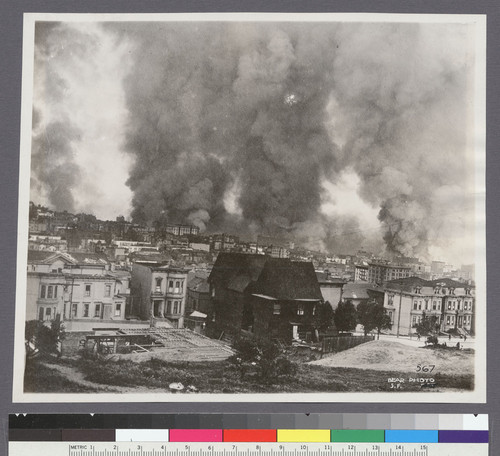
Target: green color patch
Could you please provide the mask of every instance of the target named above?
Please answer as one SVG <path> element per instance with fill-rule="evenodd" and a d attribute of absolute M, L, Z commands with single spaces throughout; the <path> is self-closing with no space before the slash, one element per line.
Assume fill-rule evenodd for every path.
<path fill-rule="evenodd" d="M 331 430 L 331 442 L 342 442 L 346 443 L 357 442 L 384 442 L 384 430 Z"/>

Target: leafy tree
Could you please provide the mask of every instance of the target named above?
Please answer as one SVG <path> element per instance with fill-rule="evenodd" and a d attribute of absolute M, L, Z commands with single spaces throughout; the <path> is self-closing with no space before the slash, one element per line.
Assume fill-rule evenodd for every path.
<path fill-rule="evenodd" d="M 391 320 L 384 307 L 374 300 L 371 300 L 362 302 L 358 305 L 357 310 L 358 321 L 363 327 L 365 336 L 374 329 L 377 329 L 378 337 L 383 329 L 390 329 L 391 325 Z"/>
<path fill-rule="evenodd" d="M 35 320 L 27 321 L 25 325 L 25 338 L 28 360 L 37 354 L 41 354 L 43 356 L 55 354 L 60 355 L 60 344 L 65 337 L 64 327 L 59 318 L 51 322 L 50 326 L 46 325 L 43 321 Z"/>
<path fill-rule="evenodd" d="M 314 327 L 320 331 L 324 332 L 325 331 L 332 326 L 333 322 L 334 312 L 329 302 L 327 301 L 318 305 L 317 304 L 314 319 Z"/>
<path fill-rule="evenodd" d="M 433 315 L 431 316 L 427 316 L 424 311 L 421 321 L 416 325 L 416 330 L 417 334 L 421 336 L 426 335 L 432 335 L 438 332 L 439 328 L 438 317 Z"/>
<path fill-rule="evenodd" d="M 333 317 L 335 325 L 339 331 L 348 331 L 352 330 L 356 328 L 357 320 L 357 316 L 356 309 L 351 299 L 344 302 L 339 302 L 338 308 L 334 311 L 334 315 Z"/>

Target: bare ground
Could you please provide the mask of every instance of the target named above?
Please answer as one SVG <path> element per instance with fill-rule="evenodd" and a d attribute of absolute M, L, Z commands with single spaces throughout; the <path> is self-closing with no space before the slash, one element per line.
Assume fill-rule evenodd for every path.
<path fill-rule="evenodd" d="M 366 343 L 345 351 L 331 355 L 320 360 L 313 361 L 308 364 L 330 367 L 340 367 L 364 369 L 387 371 L 415 372 L 418 365 L 436 365 L 432 374 L 455 375 L 474 374 L 474 353 L 469 351 L 438 348 L 423 348 L 413 347 L 396 342 L 384 340 L 377 340 Z"/>

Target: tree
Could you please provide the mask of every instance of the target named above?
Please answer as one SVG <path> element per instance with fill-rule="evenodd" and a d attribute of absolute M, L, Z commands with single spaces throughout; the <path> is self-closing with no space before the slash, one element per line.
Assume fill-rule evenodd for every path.
<path fill-rule="evenodd" d="M 421 336 L 426 335 L 432 335 L 438 332 L 439 328 L 438 317 L 436 316 L 427 316 L 424 311 L 421 321 L 416 325 L 416 330 L 417 334 Z"/>
<path fill-rule="evenodd" d="M 334 312 L 329 302 L 327 301 L 316 306 L 314 318 L 314 327 L 318 330 L 324 332 L 330 327 L 331 327 L 333 322 Z"/>
<path fill-rule="evenodd" d="M 344 302 L 340 301 L 337 308 L 334 312 L 333 320 L 336 326 L 339 331 L 348 331 L 352 330 L 356 328 L 357 320 L 357 316 L 356 309 L 354 305 L 351 300 L 347 300 Z"/>
<path fill-rule="evenodd" d="M 61 354 L 60 349 L 60 344 L 65 336 L 64 326 L 58 317 L 57 319 L 52 321 L 50 326 L 47 326 L 43 321 L 35 320 L 27 321 L 25 325 L 25 338 L 28 360 L 38 354 L 43 355 Z"/>
<path fill-rule="evenodd" d="M 391 320 L 384 307 L 374 300 L 370 300 L 359 303 L 357 310 L 358 321 L 363 327 L 365 336 L 374 329 L 377 329 L 378 338 L 382 329 L 390 329 L 391 325 L 392 325 Z"/>

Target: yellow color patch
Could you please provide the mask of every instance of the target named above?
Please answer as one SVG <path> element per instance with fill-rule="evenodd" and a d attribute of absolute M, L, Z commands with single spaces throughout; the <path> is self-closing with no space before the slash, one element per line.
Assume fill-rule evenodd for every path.
<path fill-rule="evenodd" d="M 277 429 L 277 442 L 295 442 L 299 443 L 306 442 L 330 442 L 330 430 L 319 430 L 315 429 L 307 430 L 299 430 L 295 429 L 289 430 Z"/>

